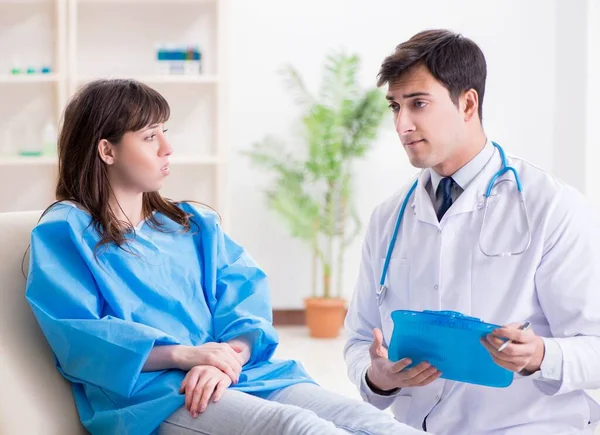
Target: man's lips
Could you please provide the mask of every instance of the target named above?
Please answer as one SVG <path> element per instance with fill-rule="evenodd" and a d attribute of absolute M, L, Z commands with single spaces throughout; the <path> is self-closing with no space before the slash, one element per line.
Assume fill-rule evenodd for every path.
<path fill-rule="evenodd" d="M 413 146 L 425 140 L 423 139 L 419 139 L 417 140 L 408 141 L 404 142 L 405 147 L 406 146 Z"/>

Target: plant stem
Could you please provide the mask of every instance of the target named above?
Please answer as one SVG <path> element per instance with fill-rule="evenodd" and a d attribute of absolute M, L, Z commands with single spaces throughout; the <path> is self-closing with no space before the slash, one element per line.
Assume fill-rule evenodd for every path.
<path fill-rule="evenodd" d="M 343 270 L 345 250 L 346 246 L 345 239 L 345 234 L 347 215 L 346 217 L 347 203 L 346 199 L 347 198 L 344 197 L 340 198 L 341 205 L 340 221 L 341 228 L 339 238 L 340 243 L 339 243 L 337 271 L 337 297 L 341 298 L 342 294 L 343 280 Z"/>
<path fill-rule="evenodd" d="M 314 299 L 317 295 L 317 277 L 318 255 L 318 249 L 316 239 L 313 243 L 312 264 L 312 296 Z"/>
<path fill-rule="evenodd" d="M 325 263 L 323 266 L 323 277 L 324 297 L 325 299 L 329 299 L 331 295 L 330 296 L 331 280 L 331 267 L 330 263 Z"/>
<path fill-rule="evenodd" d="M 326 195 L 327 201 L 328 222 L 327 241 L 327 259 L 324 268 L 327 272 L 324 277 L 325 282 L 327 285 L 324 289 L 324 298 L 331 298 L 331 276 L 334 253 L 335 219 L 335 193 L 336 183 L 330 180 L 328 183 L 328 190 Z"/>

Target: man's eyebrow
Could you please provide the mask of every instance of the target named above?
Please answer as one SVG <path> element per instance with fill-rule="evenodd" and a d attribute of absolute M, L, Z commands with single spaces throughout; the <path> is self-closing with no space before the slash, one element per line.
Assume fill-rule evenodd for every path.
<path fill-rule="evenodd" d="M 426 92 L 413 92 L 413 93 L 401 95 L 403 99 L 407 99 L 422 96 L 431 96 L 431 94 Z M 390 101 L 395 101 L 395 97 L 390 94 L 386 94 L 386 99 Z"/>

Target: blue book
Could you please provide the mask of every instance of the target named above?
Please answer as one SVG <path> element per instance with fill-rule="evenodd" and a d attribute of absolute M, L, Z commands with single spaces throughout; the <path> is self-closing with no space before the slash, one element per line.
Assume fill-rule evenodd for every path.
<path fill-rule="evenodd" d="M 398 310 L 391 313 L 394 325 L 392 337 L 388 352 L 389 359 L 394 362 L 404 358 L 410 358 L 412 362 L 410 368 L 424 361 L 428 362 L 442 372 L 441 378 L 467 383 L 500 388 L 509 386 L 514 378 L 513 372 L 498 366 L 479 340 L 501 326 L 483 322 L 479 319 L 451 311 L 427 311 L 420 312 L 404 310 Z"/>

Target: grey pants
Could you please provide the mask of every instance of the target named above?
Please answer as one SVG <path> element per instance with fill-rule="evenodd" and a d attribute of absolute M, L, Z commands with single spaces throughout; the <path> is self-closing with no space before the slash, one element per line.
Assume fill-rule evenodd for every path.
<path fill-rule="evenodd" d="M 370 404 L 344 397 L 313 384 L 304 383 L 294 385 L 273 393 L 267 400 L 233 390 L 227 390 L 218 403 L 210 402 L 205 412 L 194 419 L 185 408 L 181 408 L 171 415 L 159 428 L 158 435 L 190 435 L 195 434 L 212 435 L 297 435 L 359 434 L 366 435 L 383 434 L 406 435 L 420 434 L 424 432 L 409 427 L 399 422 L 389 413 L 380 411 Z"/>

